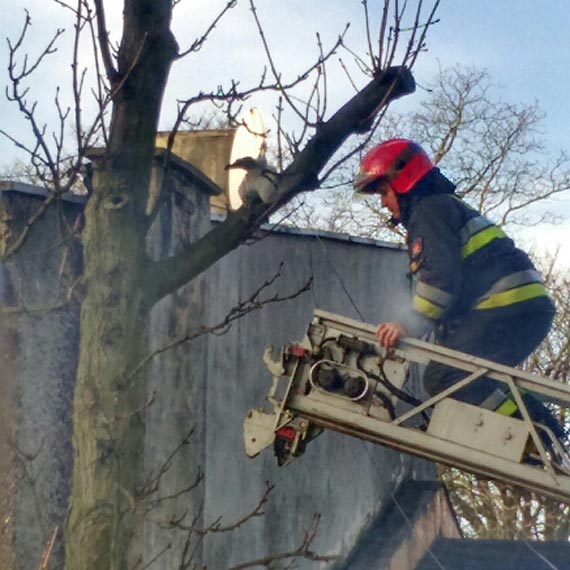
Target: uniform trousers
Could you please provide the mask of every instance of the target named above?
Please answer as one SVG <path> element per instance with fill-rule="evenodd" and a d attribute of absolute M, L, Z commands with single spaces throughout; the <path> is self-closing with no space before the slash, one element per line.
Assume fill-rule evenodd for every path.
<path fill-rule="evenodd" d="M 548 333 L 552 324 L 554 313 L 550 300 L 546 298 L 544 310 L 532 311 L 524 311 L 524 305 L 514 314 L 511 306 L 504 310 L 497 309 L 487 310 L 472 310 L 461 320 L 454 322 L 441 333 L 436 336 L 436 342 L 443 346 L 512 367 L 518 365 L 537 348 Z M 426 392 L 433 396 L 458 382 L 467 376 L 464 371 L 431 361 L 426 368 L 423 381 Z M 510 392 L 505 384 L 486 377 L 481 377 L 451 396 L 456 399 L 475 405 L 480 405 L 499 389 L 507 396 Z M 549 427 L 559 439 L 565 436 L 564 430 L 548 408 L 537 397 L 525 392 L 523 398 L 532 419 Z M 521 417 L 518 411 L 515 416 Z"/>

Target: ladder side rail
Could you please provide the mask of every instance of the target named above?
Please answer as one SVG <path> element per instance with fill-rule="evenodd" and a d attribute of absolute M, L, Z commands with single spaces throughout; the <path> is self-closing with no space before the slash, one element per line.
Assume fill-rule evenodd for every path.
<path fill-rule="evenodd" d="M 517 368 L 509 367 L 499 363 L 457 351 L 438 345 L 411 338 L 405 338 L 400 341 L 399 349 L 394 350 L 396 354 L 417 363 L 424 364 L 431 360 L 459 368 L 470 372 L 483 367 L 490 369 L 487 376 L 508 384 L 508 378 L 513 378 L 519 387 L 523 388 L 548 397 L 555 403 L 566 406 L 570 406 L 570 386 L 539 375 L 530 373 Z"/>
<path fill-rule="evenodd" d="M 483 375 L 478 372 L 485 369 L 484 375 L 504 384 L 506 388 L 510 388 L 513 380 L 518 389 L 527 390 L 539 395 L 544 400 L 570 408 L 570 386 L 560 383 L 485 359 L 415 339 L 405 338 L 400 343 L 399 348 L 388 351 L 379 348 L 379 356 L 390 353 L 397 358 L 410 362 L 426 365 L 430 360 L 465 371 L 468 377 L 432 398 L 420 406 L 413 408 L 404 415 L 396 419 L 396 423 L 401 423 L 420 413 L 428 407 L 476 380 Z M 346 325 L 336 322 L 319 323 L 341 334 L 349 334 L 363 340 L 363 330 L 368 328 L 368 341 L 375 343 L 376 339 L 371 332 L 372 327 L 358 323 L 359 327 L 353 326 L 341 329 L 337 327 Z"/>
<path fill-rule="evenodd" d="M 378 346 L 378 352 L 381 357 L 385 357 L 391 351 L 396 356 L 416 363 L 425 365 L 431 360 L 465 370 L 470 373 L 481 368 L 489 369 L 488 376 L 507 384 L 509 378 L 514 378 L 519 387 L 536 393 L 547 398 L 549 402 L 565 406 L 570 406 L 570 386 L 544 377 L 478 357 L 410 337 L 406 337 L 400 340 L 398 347 L 387 352 Z M 316 309 L 314 313 L 314 323 L 337 330 L 341 334 L 349 334 L 377 345 L 376 327 L 372 325 Z"/>
<path fill-rule="evenodd" d="M 329 404 L 299 394 L 295 394 L 290 397 L 287 408 L 292 414 L 309 420 L 319 426 L 375 443 L 459 468 L 481 475 L 500 479 L 509 483 L 521 485 L 538 493 L 547 495 L 561 501 L 570 502 L 570 476 L 546 471 L 544 468 L 518 463 L 446 440 L 438 438 L 417 429 L 405 427 L 334 407 Z"/>

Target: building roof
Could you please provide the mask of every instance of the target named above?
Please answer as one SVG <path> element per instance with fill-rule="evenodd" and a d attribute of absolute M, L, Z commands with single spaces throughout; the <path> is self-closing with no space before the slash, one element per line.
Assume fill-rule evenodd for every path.
<path fill-rule="evenodd" d="M 223 190 L 209 178 L 193 165 L 174 154 L 170 153 L 169 161 L 170 167 L 174 173 L 185 181 L 194 185 L 201 191 L 210 196 L 217 196 L 222 194 Z M 45 197 L 49 195 L 49 189 L 31 184 L 20 182 L 7 180 L 5 181 L 0 181 L 0 191 L 13 191 L 40 197 Z M 84 204 L 87 200 L 87 196 L 77 194 L 67 193 L 61 196 L 62 201 Z M 87 158 L 91 160 L 96 160 L 104 155 L 105 149 L 101 148 L 91 148 L 87 154 Z M 163 148 L 156 148 L 154 156 L 155 162 L 164 161 L 167 151 Z"/>
<path fill-rule="evenodd" d="M 402 251 L 406 251 L 406 246 L 400 243 L 358 236 L 347 233 L 324 230 L 312 228 L 302 228 L 284 224 L 274 224 L 268 223 L 261 226 L 261 231 L 304 237 L 320 238 L 330 240 L 345 242 L 397 250 Z M 223 222 L 226 216 L 213 213 L 211 217 L 213 222 Z"/>
<path fill-rule="evenodd" d="M 275 224 L 264 224 L 260 230 L 264 231 L 279 234 L 328 240 L 338 241 L 388 249 L 404 250 L 405 246 L 397 243 L 351 235 L 351 234 L 308 228 L 299 228 L 291 226 Z M 49 190 L 32 184 L 8 180 L 0 182 L 0 192 L 10 191 L 45 198 L 49 195 Z M 193 181 L 197 185 L 201 184 L 198 177 L 194 177 L 195 172 L 204 178 L 203 184 L 207 186 L 213 183 L 188 163 L 172 155 L 174 167 L 182 169 L 193 177 Z M 67 193 L 61 196 L 62 201 L 85 205 L 89 196 Z M 213 213 L 211 221 L 222 222 L 225 217 Z M 155 158 L 160 158 L 165 149 L 158 149 Z M 204 191 L 209 192 L 208 188 L 203 187 Z M 215 188 L 220 189 L 215 184 Z"/>
<path fill-rule="evenodd" d="M 10 191 L 45 198 L 49 195 L 50 191 L 45 188 L 31 184 L 15 181 L 6 180 L 4 181 L 0 181 L 0 192 Z M 81 204 L 85 204 L 87 200 L 87 196 L 75 194 L 67 193 L 60 198 L 64 201 Z"/>
<path fill-rule="evenodd" d="M 415 570 L 441 570 L 441 568 L 458 570 L 570 570 L 570 543 L 566 542 L 510 541 L 500 540 L 473 540 L 440 538 L 432 546 L 430 550 L 419 563 Z"/>
<path fill-rule="evenodd" d="M 188 162 L 171 152 L 169 158 L 169 163 L 174 173 L 197 186 L 203 192 L 211 196 L 217 196 L 223 193 L 222 189 L 200 170 Z M 103 156 L 105 152 L 105 148 L 90 148 L 87 154 L 87 158 L 94 160 Z M 156 147 L 154 154 L 155 162 L 164 161 L 167 153 L 167 149 L 160 147 Z"/>

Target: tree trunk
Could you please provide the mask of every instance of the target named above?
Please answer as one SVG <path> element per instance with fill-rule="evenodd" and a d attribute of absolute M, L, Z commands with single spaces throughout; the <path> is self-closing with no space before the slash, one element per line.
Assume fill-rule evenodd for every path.
<path fill-rule="evenodd" d="M 128 213 L 133 209 L 126 206 L 118 210 L 106 209 L 105 202 L 94 197 L 87 210 L 87 225 L 85 233 L 85 265 L 88 290 L 82 308 L 80 354 L 74 405 L 74 437 L 75 459 L 70 519 L 68 523 L 66 567 L 70 570 L 129 569 L 134 565 L 142 521 L 137 516 L 136 509 L 141 483 L 144 426 L 142 418 L 136 411 L 143 403 L 145 391 L 144 377 L 132 386 L 127 383 L 128 371 L 134 368 L 143 356 L 146 345 L 146 309 L 142 302 L 144 243 Z"/>
<path fill-rule="evenodd" d="M 80 350 L 73 423 L 75 455 L 71 507 L 66 536 L 66 570 L 128 570 L 141 565 L 142 515 L 139 508 L 143 490 L 144 406 L 147 394 L 144 376 L 129 380 L 129 374 L 140 362 L 148 348 L 147 339 L 148 305 L 144 288 L 147 263 L 145 244 L 148 222 L 145 213 L 159 112 L 170 65 L 178 50 L 170 30 L 171 0 L 125 0 L 123 37 L 118 59 L 119 68 L 112 79 L 114 102 L 109 141 L 105 155 L 95 169 L 94 190 L 86 209 L 86 225 L 84 233 L 84 277 L 85 297 L 82 304 Z"/>

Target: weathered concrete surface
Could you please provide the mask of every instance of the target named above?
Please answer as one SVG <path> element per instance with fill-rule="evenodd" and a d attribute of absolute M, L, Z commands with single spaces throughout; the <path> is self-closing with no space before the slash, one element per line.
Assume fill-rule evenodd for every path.
<path fill-rule="evenodd" d="M 408 303 L 410 284 L 406 277 L 407 263 L 405 251 L 363 240 L 351 242 L 344 236 L 330 237 L 290 230 L 264 235 L 262 240 L 236 250 L 183 290 L 161 302 L 153 312 L 153 347 L 166 346 L 183 333 L 222 322 L 230 310 L 252 295 L 281 268 L 282 277 L 261 296 L 266 299 L 277 293 L 284 297 L 299 290 L 313 276 L 313 290 L 281 304 L 272 304 L 239 320 L 222 336 L 208 335 L 169 351 L 155 359 L 152 370 L 154 402 L 148 412 L 147 435 L 148 463 L 156 472 L 190 429 L 194 429 L 191 445 L 184 448 L 163 478 L 160 494 L 163 498 L 176 495 L 195 480 L 197 468 L 204 470 L 205 480 L 194 491 L 160 503 L 147 530 L 147 561 L 159 556 L 163 568 L 178 568 L 185 533 L 164 528 L 171 520 L 203 529 L 220 521 L 221 527 L 231 526 L 256 508 L 268 481 L 276 485 L 263 517 L 256 517 L 229 533 L 210 533 L 198 543 L 196 559 L 212 568 L 226 568 L 241 562 L 295 549 L 300 543 L 316 512 L 322 515 L 321 530 L 313 548 L 321 554 L 346 553 L 365 522 L 382 509 L 396 485 L 408 477 L 432 478 L 435 474 L 432 464 L 329 431 L 310 445 L 305 457 L 280 470 L 270 452 L 252 460 L 244 455 L 242 425 L 249 408 L 262 405 L 271 381 L 261 357 L 267 343 L 279 345 L 302 337 L 316 307 L 359 319 L 358 311 L 370 322 L 397 319 L 400 306 Z M 174 253 L 185 240 L 193 240 L 208 229 L 208 224 L 184 225 L 191 216 L 180 202 L 176 209 L 170 204 L 159 219 L 152 242 L 155 256 Z M 315 564 L 302 561 L 301 569 Z"/>
<path fill-rule="evenodd" d="M 309 445 L 306 454 L 286 468 L 278 468 L 270 452 L 254 459 L 245 458 L 241 427 L 248 408 L 261 406 L 270 384 L 270 377 L 262 361 L 263 348 L 269 343 L 277 346 L 302 337 L 316 307 L 359 319 L 357 308 L 366 320 L 373 323 L 397 318 L 398 305 L 408 303 L 409 285 L 406 276 L 406 253 L 393 248 L 351 243 L 344 240 L 320 238 L 308 234 L 298 235 L 290 232 L 270 235 L 254 245 L 243 247 L 220 262 L 208 273 L 209 312 L 213 322 L 221 319 L 232 306 L 247 297 L 274 274 L 283 261 L 282 277 L 268 294 L 278 291 L 283 295 L 296 291 L 312 276 L 314 280 L 313 290 L 291 301 L 267 307 L 242 319 L 223 337 L 209 337 L 206 395 L 206 478 L 205 511 L 208 523 L 220 515 L 227 524 L 241 518 L 255 507 L 268 480 L 277 485 L 264 517 L 250 521 L 227 538 L 211 536 L 204 548 L 204 561 L 211 568 L 220 568 L 273 553 L 289 551 L 298 546 L 315 512 L 322 515 L 321 530 L 314 546 L 319 553 L 346 553 L 364 523 L 382 507 L 397 484 L 408 477 L 429 478 L 435 476 L 432 466 L 425 462 L 339 434 L 327 432 Z M 300 567 L 310 567 L 311 563 L 303 562 Z M 348 289 L 352 303 L 343 289 Z"/>
<path fill-rule="evenodd" d="M 0 266 L 0 474 L 1 520 L 0 549 L 0 567 L 13 570 L 37 568 L 43 551 L 56 531 L 59 537 L 52 555 L 52 568 L 60 567 L 62 552 L 60 528 L 66 514 L 72 461 L 71 434 L 71 411 L 78 345 L 78 306 L 64 302 L 81 264 L 79 246 L 70 236 L 70 231 L 81 212 L 81 207 L 69 204 L 48 210 L 40 223 L 32 229 L 21 251 Z M 1 192 L 0 205 L 5 223 L 3 237 L 18 236 L 30 216 L 37 211 L 44 199 L 11 192 Z"/>
<path fill-rule="evenodd" d="M 283 261 L 282 276 L 263 296 L 295 293 L 312 275 L 314 282 L 313 290 L 283 304 L 272 304 L 239 320 L 223 336 L 203 335 L 190 343 L 182 343 L 154 358 L 149 368 L 151 393 L 146 396 L 146 458 L 149 477 L 164 471 L 157 494 L 152 497 L 146 534 L 146 563 L 165 570 L 179 569 L 188 535 L 195 563 L 223 569 L 244 561 L 295 549 L 316 512 L 323 516 L 314 549 L 321 554 L 346 553 L 365 522 L 384 506 L 396 484 L 409 477 L 429 478 L 435 474 L 431 464 L 335 433 L 325 433 L 310 445 L 305 455 L 287 468 L 278 468 L 270 452 L 250 461 L 243 452 L 242 425 L 248 409 L 261 405 L 269 387 L 269 377 L 261 358 L 267 343 L 278 345 L 301 338 L 316 307 L 359 319 L 355 305 L 368 322 L 397 319 L 398 304 L 407 302 L 409 287 L 405 252 L 367 242 L 285 231 L 267 235 L 252 245 L 239 248 L 186 287 L 160 302 L 152 312 L 150 352 L 223 321 L 228 312 L 273 276 Z M 7 429 L 1 438 L 3 486 L 3 543 L 7 568 L 37 568 L 41 552 L 57 524 L 63 525 L 71 464 L 70 429 L 71 402 L 77 354 L 78 324 L 77 306 L 54 312 L 3 317 L 0 327 L 0 349 L 5 356 L 1 386 Z M 1 268 L 0 293 L 2 306 L 44 304 L 58 299 L 56 291 L 67 291 L 71 275 L 58 287 L 64 255 L 60 220 L 71 223 L 78 212 L 76 204 L 49 211 L 18 256 Z M 149 253 L 156 258 L 173 253 L 189 241 L 194 241 L 211 227 L 208 195 L 174 182 L 149 238 Z M 276 485 L 263 517 L 251 519 L 230 533 L 209 533 L 204 539 L 194 531 L 212 526 L 221 517 L 221 526 L 231 525 L 255 509 L 268 480 Z M 21 224 L 38 198 L 4 194 L 12 216 Z M 191 429 L 193 433 L 188 445 L 179 446 Z M 206 478 L 190 491 L 202 470 Z M 79 269 L 80 261 L 75 252 L 71 266 Z M 300 568 L 315 567 L 307 561 Z"/>
<path fill-rule="evenodd" d="M 228 206 L 227 192 L 228 188 L 228 172 L 224 168 L 230 161 L 231 151 L 235 133 L 235 129 L 214 129 L 210 130 L 188 131 L 178 131 L 176 135 L 172 149 L 173 153 L 192 164 L 216 184 L 222 191 L 222 195 L 210 197 L 210 203 L 214 211 L 220 214 L 226 214 Z M 157 146 L 167 148 L 169 132 L 160 132 L 157 137 Z"/>
<path fill-rule="evenodd" d="M 168 462 L 168 468 L 162 477 L 157 493 L 150 498 L 153 508 L 150 514 L 145 536 L 146 560 L 151 560 L 160 555 L 157 568 L 179 568 L 187 533 L 163 527 L 175 519 L 182 524 L 202 526 L 203 493 L 204 485 L 200 484 L 190 492 L 182 492 L 198 480 L 206 454 L 206 430 L 205 389 L 207 378 L 207 360 L 208 338 L 204 335 L 188 343 L 183 343 L 154 358 L 150 366 L 150 386 L 152 403 L 146 414 L 146 463 L 149 476 L 156 476 Z M 189 192 L 187 186 L 173 180 L 169 194 L 149 235 L 148 248 L 152 258 L 157 259 L 177 253 L 184 244 L 194 241 L 211 228 L 209 196 L 201 192 Z M 161 301 L 152 311 L 150 328 L 151 352 L 158 350 L 199 329 L 202 324 L 208 322 L 207 281 L 201 277 Z M 198 562 L 201 558 L 201 547 L 197 546 L 195 557 Z M 191 432 L 187 445 L 180 446 Z M 174 494 L 174 499 L 165 498 Z"/>

